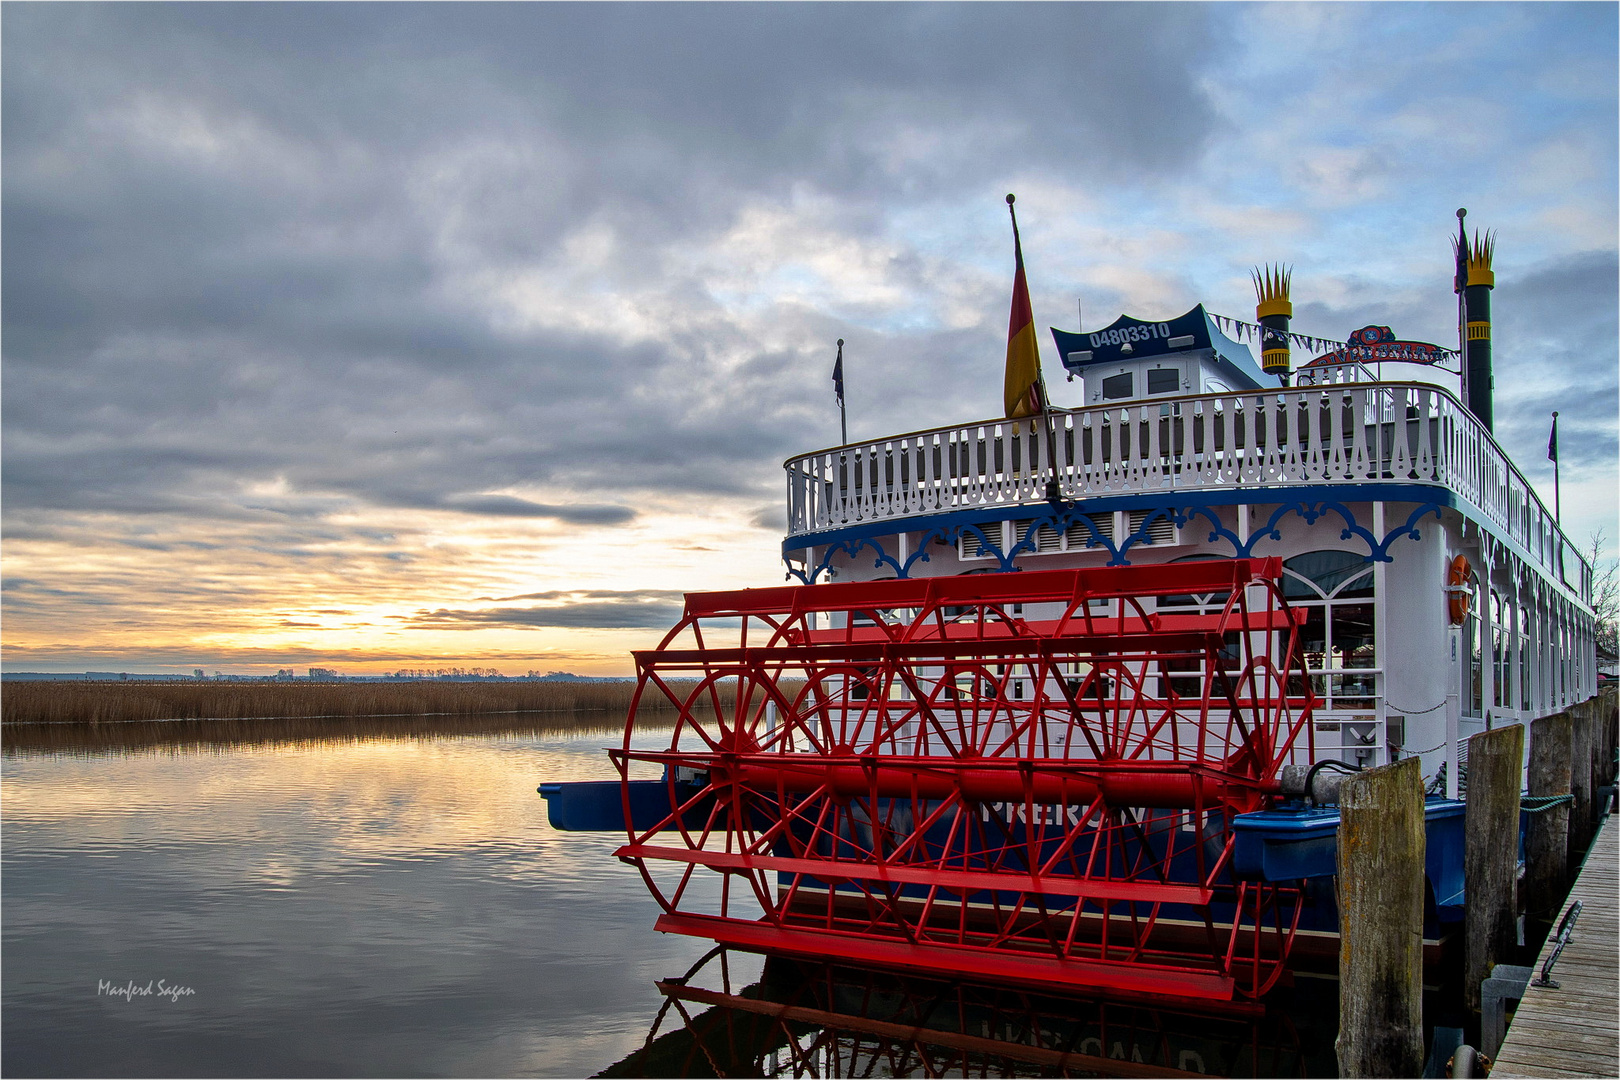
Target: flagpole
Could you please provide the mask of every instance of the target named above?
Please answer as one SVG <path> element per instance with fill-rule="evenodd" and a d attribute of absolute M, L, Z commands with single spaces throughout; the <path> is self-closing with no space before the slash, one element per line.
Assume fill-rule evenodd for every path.
<path fill-rule="evenodd" d="M 844 391 L 842 359 L 842 351 L 844 344 L 844 339 L 837 339 L 838 350 L 835 365 L 835 381 L 837 392 L 837 400 L 840 412 L 841 430 L 841 445 L 847 445 L 849 441 L 847 433 L 847 415 Z"/>
<path fill-rule="evenodd" d="M 1058 480 L 1055 432 L 1049 405 L 1049 399 L 1042 368 L 1037 358 L 1036 371 L 1037 394 L 1045 428 L 1049 477 L 1045 487 L 1045 499 L 1055 505 L 1062 502 L 1061 487 Z M 1021 245 L 1014 206 L 1015 196 L 1010 192 L 1006 197 L 1014 233 L 1016 257 L 1021 265 Z"/>
<path fill-rule="evenodd" d="M 1560 464 L 1557 449 L 1557 419 L 1560 414 L 1556 411 L 1552 411 L 1553 422 L 1552 437 L 1550 443 L 1555 469 L 1555 523 L 1561 530 L 1561 499 L 1559 473 Z"/>
<path fill-rule="evenodd" d="M 1457 318 L 1459 348 L 1458 353 L 1459 359 L 1460 395 L 1465 404 L 1469 399 L 1469 380 L 1467 358 L 1466 325 L 1466 302 L 1465 293 L 1468 281 L 1467 266 L 1467 243 L 1464 222 L 1467 212 L 1466 208 L 1460 208 L 1456 211 L 1459 227 L 1456 256 L 1456 272 L 1455 287 L 1458 299 Z"/>

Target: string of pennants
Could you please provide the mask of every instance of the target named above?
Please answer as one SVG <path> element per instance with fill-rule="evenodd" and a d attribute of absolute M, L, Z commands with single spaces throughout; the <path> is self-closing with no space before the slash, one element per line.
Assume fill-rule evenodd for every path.
<path fill-rule="evenodd" d="M 1259 344 L 1265 328 L 1259 325 L 1228 317 L 1208 311 L 1209 317 L 1214 320 L 1224 333 L 1240 342 L 1252 341 Z M 1288 336 L 1293 346 L 1316 354 L 1345 349 L 1348 343 L 1289 332 Z"/>
<path fill-rule="evenodd" d="M 1352 346 L 1345 342 L 1289 332 L 1288 336 L 1292 346 L 1316 355 L 1341 352 L 1346 353 L 1346 359 L 1410 360 L 1417 362 L 1434 362 L 1460 359 L 1460 352 L 1435 346 L 1407 347 L 1407 343 L 1384 343 L 1374 346 Z M 1205 312 L 1227 335 L 1240 342 L 1261 343 L 1263 333 L 1274 333 L 1259 325 L 1211 312 Z"/>

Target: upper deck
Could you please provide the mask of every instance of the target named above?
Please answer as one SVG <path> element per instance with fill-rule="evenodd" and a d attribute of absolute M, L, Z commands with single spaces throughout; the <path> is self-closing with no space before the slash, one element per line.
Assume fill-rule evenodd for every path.
<path fill-rule="evenodd" d="M 1315 495 L 1341 499 L 1412 499 L 1398 490 L 1418 485 L 1516 545 L 1531 563 L 1589 603 L 1592 570 L 1488 430 L 1447 390 L 1427 383 L 1336 381 L 1323 371 L 1314 385 L 1236 392 L 1158 397 L 1053 411 L 1050 440 L 1040 420 L 988 420 L 824 449 L 787 459 L 788 548 L 816 542 L 815 534 L 854 527 L 888 525 L 891 533 L 924 526 L 909 520 L 964 510 L 1045 506 L 1046 482 L 1054 470 L 1065 501 L 1188 496 L 1191 504 L 1225 492 L 1231 501 L 1262 502 Z M 1359 375 L 1348 364 L 1338 377 Z"/>

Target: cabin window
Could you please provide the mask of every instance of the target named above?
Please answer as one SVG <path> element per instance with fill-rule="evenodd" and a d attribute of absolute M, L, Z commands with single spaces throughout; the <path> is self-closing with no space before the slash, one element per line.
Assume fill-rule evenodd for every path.
<path fill-rule="evenodd" d="M 1516 627 L 1516 639 L 1518 646 L 1520 693 L 1520 709 L 1528 711 L 1533 708 L 1532 694 L 1533 690 L 1533 655 L 1529 630 L 1529 611 L 1522 603 L 1518 608 L 1519 621 Z"/>
<path fill-rule="evenodd" d="M 1152 395 L 1175 392 L 1180 388 L 1180 371 L 1175 368 L 1156 368 L 1147 372 L 1147 394 Z"/>
<path fill-rule="evenodd" d="M 1161 680 L 1161 694 L 1168 697 L 1172 693 L 1181 697 L 1201 697 L 1203 690 L 1203 662 L 1187 656 L 1164 660 L 1164 670 L 1174 673 L 1168 678 Z M 1220 614 L 1230 598 L 1230 590 L 1206 594 L 1185 594 L 1160 597 L 1156 602 L 1157 610 L 1193 614 Z M 1171 560 L 1176 563 L 1215 560 L 1224 557 L 1210 554 L 1200 553 Z"/>
<path fill-rule="evenodd" d="M 1283 588 L 1290 605 L 1306 611 L 1299 642 L 1312 683 L 1326 710 L 1375 707 L 1377 692 L 1377 662 L 1375 635 L 1375 603 L 1372 566 L 1359 554 L 1342 551 L 1316 551 L 1285 560 Z"/>
<path fill-rule="evenodd" d="M 1470 583 L 1469 611 L 1462 628 L 1464 658 L 1467 668 L 1464 677 L 1462 715 L 1472 717 L 1483 717 L 1485 708 L 1482 673 L 1484 667 L 1482 621 L 1480 617 L 1480 598 L 1478 585 L 1476 581 Z"/>
<path fill-rule="evenodd" d="M 1512 612 L 1511 603 L 1500 594 L 1493 591 L 1491 597 L 1493 660 L 1493 705 L 1498 708 L 1513 708 L 1513 696 L 1511 692 L 1511 626 Z"/>
<path fill-rule="evenodd" d="M 874 696 L 873 691 L 874 680 L 877 674 L 877 668 L 864 666 L 856 669 L 853 680 L 847 680 L 848 690 L 848 699 L 853 700 L 868 700 Z"/>
<path fill-rule="evenodd" d="M 1102 383 L 1102 396 L 1104 400 L 1115 400 L 1133 397 L 1133 372 L 1125 372 L 1120 374 L 1105 378 Z"/>

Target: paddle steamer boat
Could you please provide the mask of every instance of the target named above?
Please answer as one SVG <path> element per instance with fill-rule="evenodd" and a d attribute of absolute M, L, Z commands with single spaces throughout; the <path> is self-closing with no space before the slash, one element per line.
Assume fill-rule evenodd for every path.
<path fill-rule="evenodd" d="M 1597 682 L 1591 568 L 1493 436 L 1490 314 L 1492 242 L 1463 234 L 1458 220 L 1459 350 L 1400 340 L 1386 327 L 1366 327 L 1332 343 L 1294 333 L 1288 272 L 1260 269 L 1253 324 L 1195 308 L 1167 321 L 1122 316 L 1102 329 L 1051 332 L 1082 404 L 1050 408 L 1041 385 L 1008 385 L 1009 417 L 844 443 L 788 459 L 785 562 L 795 586 L 689 595 L 684 617 L 657 649 L 637 654 L 640 689 L 617 761 L 622 783 L 545 786 L 554 825 L 626 830 L 619 857 L 639 868 L 663 910 L 657 928 L 761 952 L 1030 986 L 1199 1003 L 1258 999 L 1307 954 L 1335 949 L 1333 776 L 1417 756 L 1429 790 L 1429 944 L 1460 920 L 1466 739 L 1495 725 L 1523 723 L 1591 695 Z M 1019 323 L 1020 256 L 1009 357 L 1034 339 Z M 679 717 L 648 730 L 654 700 Z M 1296 369 L 1293 352 L 1320 353 Z"/>

